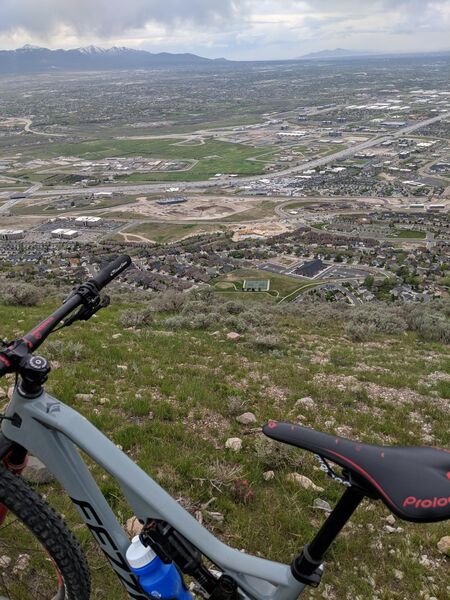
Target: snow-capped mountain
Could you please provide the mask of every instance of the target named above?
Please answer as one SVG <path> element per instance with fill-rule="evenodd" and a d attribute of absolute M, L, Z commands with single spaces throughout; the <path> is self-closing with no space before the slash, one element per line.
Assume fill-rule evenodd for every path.
<path fill-rule="evenodd" d="M 27 44 L 21 48 L 9 51 L 0 51 L 0 73 L 21 73 L 80 70 L 138 69 L 204 65 L 212 64 L 216 61 L 191 54 L 154 53 L 122 47 L 102 48 L 92 45 L 85 47 L 67 50 L 60 49 L 52 50 Z"/>

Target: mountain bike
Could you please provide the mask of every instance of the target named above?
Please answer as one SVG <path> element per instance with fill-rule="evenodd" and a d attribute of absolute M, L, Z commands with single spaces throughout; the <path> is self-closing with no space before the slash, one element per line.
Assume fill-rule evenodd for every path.
<path fill-rule="evenodd" d="M 30 452 L 45 464 L 68 495 L 130 597 L 139 600 L 151 598 L 142 590 L 125 557 L 130 540 L 93 478 L 79 451 L 83 452 L 118 482 L 125 498 L 143 526 L 140 537 L 164 562 L 172 562 L 189 583 L 195 596 L 215 600 L 257 599 L 262 600 L 294 600 L 309 586 L 318 586 L 322 576 L 325 553 L 364 498 L 380 500 L 400 519 L 421 523 L 450 519 L 450 454 L 449 450 L 427 447 L 399 447 L 368 445 L 294 424 L 271 421 L 263 427 L 263 433 L 273 439 L 311 452 L 319 457 L 323 470 L 333 479 L 344 485 L 345 491 L 312 541 L 306 544 L 288 565 L 249 555 L 225 544 L 206 529 L 114 444 L 83 416 L 44 390 L 50 371 L 49 361 L 34 353 L 51 333 L 90 317 L 109 304 L 109 298 L 100 294 L 101 290 L 129 266 L 132 260 L 127 256 L 120 256 L 89 281 L 74 288 L 59 308 L 22 337 L 4 344 L 0 351 L 0 375 L 16 373 L 14 392 L 2 420 L 0 449 L 0 596 L 9 600 L 88 600 L 91 594 L 89 568 L 78 543 L 62 519 L 20 476 Z M 26 542 L 13 531 L 18 523 L 25 525 Z"/>

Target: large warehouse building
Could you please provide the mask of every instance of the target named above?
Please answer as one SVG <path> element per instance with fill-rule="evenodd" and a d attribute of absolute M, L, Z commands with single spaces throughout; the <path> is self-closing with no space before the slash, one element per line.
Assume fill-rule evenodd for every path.
<path fill-rule="evenodd" d="M 25 235 L 24 231 L 23 230 L 1 229 L 0 230 L 0 240 L 16 240 L 23 239 Z"/>
<path fill-rule="evenodd" d="M 76 224 L 87 227 L 92 227 L 97 225 L 103 220 L 99 217 L 93 216 L 80 216 L 76 218 L 75 219 Z"/>
<path fill-rule="evenodd" d="M 65 239 L 69 240 L 78 237 L 79 233 L 75 230 L 60 228 L 59 228 L 52 231 L 51 234 L 53 238 Z"/>

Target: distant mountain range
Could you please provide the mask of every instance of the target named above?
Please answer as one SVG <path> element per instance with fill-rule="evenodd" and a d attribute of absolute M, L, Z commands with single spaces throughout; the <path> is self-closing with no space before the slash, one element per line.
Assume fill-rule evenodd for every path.
<path fill-rule="evenodd" d="M 346 49 L 341 48 L 337 48 L 333 50 L 328 49 L 316 52 L 312 52 L 308 54 L 302 56 L 301 59 L 320 59 L 339 58 L 343 58 L 360 57 L 379 54 L 371 51 L 357 51 Z"/>
<path fill-rule="evenodd" d="M 5 51 L 0 51 L 0 74 L 14 74 L 42 72 L 89 70 L 131 69 L 144 69 L 204 65 L 220 63 L 226 63 L 226 59 L 209 59 L 188 53 L 181 54 L 161 53 L 154 53 L 122 47 L 114 47 L 107 49 L 91 46 L 67 50 L 60 49 L 54 50 L 28 45 L 15 50 Z"/>

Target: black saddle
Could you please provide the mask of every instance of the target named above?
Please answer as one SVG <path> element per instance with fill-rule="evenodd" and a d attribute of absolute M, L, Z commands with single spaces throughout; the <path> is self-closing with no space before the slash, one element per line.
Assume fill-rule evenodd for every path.
<path fill-rule="evenodd" d="M 367 491 L 369 496 L 380 498 L 393 513 L 403 520 L 421 522 L 432 522 L 450 519 L 450 451 L 431 447 L 401 447 L 379 446 L 360 443 L 321 432 L 295 424 L 271 421 L 263 427 L 264 434 L 273 439 L 308 450 L 342 467 L 350 476 L 350 481 Z"/>

